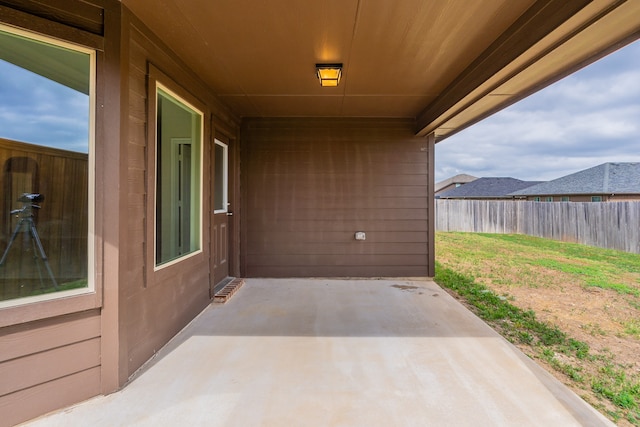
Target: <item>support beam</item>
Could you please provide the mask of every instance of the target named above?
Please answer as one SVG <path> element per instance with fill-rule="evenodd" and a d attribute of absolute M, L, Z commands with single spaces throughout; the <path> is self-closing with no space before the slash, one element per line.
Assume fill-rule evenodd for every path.
<path fill-rule="evenodd" d="M 568 2 L 564 0 L 538 0 L 510 27 L 460 74 L 417 118 L 417 125 L 416 134 L 425 135 L 434 130 L 438 123 L 433 123 L 439 120 L 440 116 L 480 85 L 506 66 L 590 3 L 593 0 L 576 0 Z"/>
<path fill-rule="evenodd" d="M 426 136 L 428 157 L 428 188 L 427 192 L 428 208 L 429 215 L 428 216 L 428 244 L 427 251 L 429 259 L 428 260 L 428 276 L 433 278 L 435 275 L 435 247 L 436 219 L 437 217 L 435 209 L 435 145 L 436 141 L 434 132 Z"/>
<path fill-rule="evenodd" d="M 480 115 L 472 116 L 470 120 L 466 121 L 461 125 L 457 125 L 453 131 L 446 132 L 443 136 L 443 130 L 448 130 L 446 122 L 440 129 L 439 135 L 436 135 L 436 143 L 441 141 L 479 122 L 549 86 L 616 51 L 640 39 L 640 31 L 637 31 L 629 36 L 603 50 L 597 52 L 593 55 L 569 68 L 560 71 L 550 76 L 544 80 L 532 86 L 525 91 L 506 97 L 504 102 L 497 104 L 495 107 L 488 109 Z M 464 112 L 456 117 L 456 121 L 459 117 L 464 117 Z"/>

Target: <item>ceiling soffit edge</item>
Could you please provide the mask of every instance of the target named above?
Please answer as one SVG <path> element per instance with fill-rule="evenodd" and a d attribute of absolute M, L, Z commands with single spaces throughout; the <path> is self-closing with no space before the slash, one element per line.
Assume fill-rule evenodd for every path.
<path fill-rule="evenodd" d="M 626 2 L 617 2 L 601 10 L 582 23 L 546 45 L 536 54 L 518 64 L 509 72 L 490 81 L 478 90 L 464 98 L 424 129 L 426 133 L 436 132 L 436 141 L 441 141 L 560 80 L 625 46 L 640 39 L 640 21 L 635 27 L 624 25 L 620 29 L 620 34 L 611 34 L 610 41 L 604 40 L 602 44 L 595 46 L 579 58 L 569 59 L 563 68 L 556 68 L 539 80 L 531 82 L 530 77 L 522 76 L 527 69 L 529 75 L 538 68 L 543 67 L 546 59 L 553 55 L 564 58 L 572 55 L 564 51 L 580 43 L 580 35 L 595 25 L 610 26 L 619 24 L 615 16 L 624 16 L 627 22 L 633 22 L 640 8 L 631 9 L 621 7 Z M 515 81 L 523 90 L 500 90 L 505 85 Z M 474 111 L 482 110 L 482 114 L 474 115 Z"/>
<path fill-rule="evenodd" d="M 640 39 L 640 30 L 626 38 L 604 50 L 600 51 L 575 65 L 551 76 L 528 89 L 515 95 L 503 95 L 504 101 L 487 110 L 483 114 L 476 116 L 470 116 L 468 120 L 460 124 L 453 126 L 447 126 L 447 121 L 464 114 L 464 110 L 457 112 L 458 116 L 454 114 L 441 121 L 441 125 L 432 128 L 432 131 L 436 131 L 436 142 L 439 142 L 477 123 L 502 110 L 528 97 L 550 85 L 568 76 L 625 46 L 639 39 Z M 436 128 L 443 130 L 439 135 Z M 477 103 L 482 99 L 476 99 Z"/>
<path fill-rule="evenodd" d="M 517 58 L 567 20 L 589 4 L 592 0 L 579 0 L 568 2 L 564 0 L 539 0 L 532 6 L 510 27 L 460 74 L 417 118 L 417 125 L 416 134 L 423 135 L 432 132 L 437 119 L 471 92 Z"/>

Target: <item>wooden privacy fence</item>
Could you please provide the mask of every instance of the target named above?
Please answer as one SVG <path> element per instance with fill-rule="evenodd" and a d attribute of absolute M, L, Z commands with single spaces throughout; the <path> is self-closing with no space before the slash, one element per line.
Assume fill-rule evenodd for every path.
<path fill-rule="evenodd" d="M 513 234 L 522 234 L 636 253 L 640 253 L 640 202 L 608 202 L 604 203 L 568 202 L 489 201 L 475 200 L 436 200 L 436 230 L 441 231 L 456 231 Z"/>
<path fill-rule="evenodd" d="M 33 223 L 53 274 L 59 284 L 86 279 L 88 272 L 88 251 L 87 247 L 88 225 L 88 158 L 86 154 L 8 140 L 0 138 L 0 188 L 2 192 L 0 199 L 0 256 L 7 250 L 7 258 L 0 268 L 0 300 L 29 296 L 33 290 L 50 286 L 45 267 L 35 259 L 43 260 L 31 231 L 27 231 Z M 21 200 L 24 193 L 36 193 L 44 196 L 44 201 L 31 204 Z M 29 215 L 22 217 L 16 211 L 35 204 L 41 207 L 28 210 Z M 11 243 L 11 237 L 17 229 L 19 236 Z M 24 223 L 21 218 L 29 218 Z"/>

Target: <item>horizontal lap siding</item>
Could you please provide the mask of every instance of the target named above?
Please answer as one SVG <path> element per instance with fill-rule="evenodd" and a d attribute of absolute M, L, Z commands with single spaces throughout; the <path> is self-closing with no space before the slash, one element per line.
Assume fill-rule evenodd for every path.
<path fill-rule="evenodd" d="M 101 393 L 101 313 L 99 308 L 87 309 L 87 295 L 28 305 L 10 308 L 10 318 L 25 322 L 0 328 L 0 426 L 11 426 L 49 412 L 93 397 Z M 37 228 L 54 274 L 61 280 L 73 280 L 87 275 L 87 214 L 88 199 L 87 178 L 88 170 L 87 155 L 8 141 L 2 141 L 0 164 L 4 167 L 1 187 L 8 202 L 15 203 L 15 194 L 11 194 L 12 189 L 22 191 L 19 185 L 12 188 L 24 171 L 31 175 L 32 191 L 42 193 L 45 197 L 36 219 Z M 81 45 L 97 47 L 98 75 L 97 87 L 98 99 L 102 96 L 103 54 L 100 50 L 104 40 L 100 35 L 104 34 L 104 2 L 96 0 L 0 0 L 0 21 L 27 28 Z M 29 270 L 28 262 L 20 264 L 16 254 L 12 252 L 1 275 L 7 277 L 14 273 L 24 277 Z M 0 217 L 2 227 L 0 247 L 6 247 L 8 235 L 16 224 L 7 214 L 12 207 L 4 205 Z M 31 322 L 34 312 L 41 310 L 36 317 L 59 311 L 68 312 L 77 309 L 82 311 Z M 100 128 L 102 124 L 101 108 L 96 109 L 96 146 L 100 147 L 103 142 Z M 5 300 L 20 294 L 9 295 L 5 286 Z M 99 240 L 102 229 L 96 227 Z M 28 167 L 21 171 L 20 164 Z"/>
<path fill-rule="evenodd" d="M 428 152 L 426 139 L 413 137 L 412 122 L 399 120 L 275 119 L 250 119 L 245 121 L 242 136 L 242 171 L 244 179 L 243 196 L 245 200 L 243 254 L 246 275 L 250 277 L 352 276 L 357 277 L 392 276 L 426 276 L 428 269 Z M 355 241 L 354 234 L 358 230 L 366 233 L 366 241 Z"/>
<path fill-rule="evenodd" d="M 0 333 L 0 412 L 0 426 L 16 424 L 40 414 L 84 400 L 100 393 L 100 318 L 99 309 L 86 312 L 5 328 Z"/>
<path fill-rule="evenodd" d="M 209 302 L 209 220 L 206 214 L 210 205 L 208 159 L 209 154 L 211 113 L 218 112 L 216 101 L 202 84 L 162 43 L 159 39 L 127 12 L 127 16 L 132 20 L 126 24 L 127 96 L 128 113 L 127 122 L 127 143 L 126 147 L 127 175 L 126 257 L 125 263 L 126 279 L 120 285 L 121 299 L 120 314 L 123 348 L 126 348 L 126 374 L 131 375 L 159 349 L 201 311 Z M 175 264 L 156 271 L 153 264 L 155 222 L 149 203 L 153 204 L 155 164 L 155 142 L 151 133 L 156 124 L 155 111 L 148 111 L 155 95 L 155 88 L 152 82 L 153 78 L 158 78 L 159 83 L 185 91 L 178 94 L 192 96 L 203 104 L 198 107 L 204 109 L 203 186 L 202 253 L 183 259 Z M 151 77 L 152 69 L 159 71 Z"/>
<path fill-rule="evenodd" d="M 128 126 L 127 163 L 128 168 L 127 187 L 128 198 L 127 211 L 127 239 L 128 251 L 126 272 L 128 286 L 123 287 L 124 294 L 129 298 L 145 287 L 145 280 L 146 260 L 145 255 L 147 224 L 147 181 L 147 129 L 147 55 L 146 51 L 134 36 L 129 42 L 129 52 L 128 101 L 129 105 Z M 135 31 L 131 32 L 136 35 Z"/>

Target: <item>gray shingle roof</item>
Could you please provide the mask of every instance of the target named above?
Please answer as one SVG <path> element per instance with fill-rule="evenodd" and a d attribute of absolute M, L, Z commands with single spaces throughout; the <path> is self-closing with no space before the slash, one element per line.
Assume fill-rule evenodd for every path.
<path fill-rule="evenodd" d="M 524 181 L 508 177 L 483 177 L 441 194 L 438 198 L 510 198 L 509 193 L 540 183 L 540 181 Z"/>
<path fill-rule="evenodd" d="M 640 194 L 640 163 L 606 163 L 533 186 L 511 193 L 514 196 L 568 195 L 576 194 Z"/>

